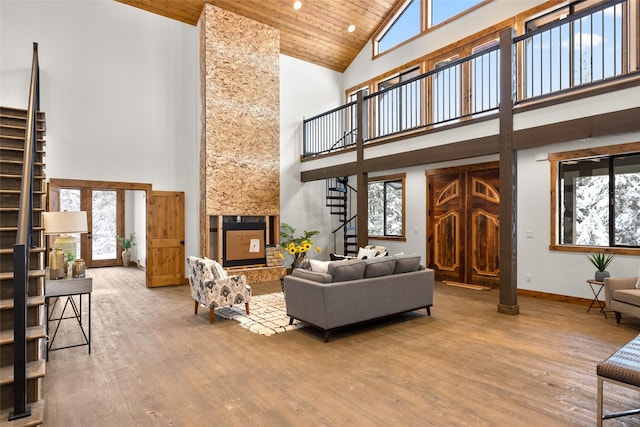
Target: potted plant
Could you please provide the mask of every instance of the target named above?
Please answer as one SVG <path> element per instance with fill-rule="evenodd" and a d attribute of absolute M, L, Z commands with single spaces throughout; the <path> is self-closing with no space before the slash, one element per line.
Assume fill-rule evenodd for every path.
<path fill-rule="evenodd" d="M 121 253 L 123 264 L 124 266 L 128 266 L 130 261 L 131 254 L 130 253 L 130 248 L 135 245 L 135 232 L 129 233 L 129 237 L 120 236 L 116 236 L 119 244 L 123 250 L 122 255 Z"/>
<path fill-rule="evenodd" d="M 596 252 L 587 256 L 590 262 L 596 267 L 595 280 L 598 281 L 603 281 L 605 277 L 610 277 L 609 271 L 606 271 L 607 268 L 613 260 L 614 256 L 613 254 L 607 254 L 603 252 Z"/>

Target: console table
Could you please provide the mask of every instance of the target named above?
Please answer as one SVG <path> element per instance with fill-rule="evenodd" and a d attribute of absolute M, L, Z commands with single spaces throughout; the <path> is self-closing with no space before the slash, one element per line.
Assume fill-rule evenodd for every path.
<path fill-rule="evenodd" d="M 47 352 L 46 357 L 48 361 L 49 351 L 52 351 L 81 346 L 87 345 L 89 355 L 91 352 L 91 303 L 92 281 L 92 277 L 76 278 L 66 278 L 54 280 L 49 279 L 47 273 L 45 281 L 45 303 L 47 315 L 46 329 L 47 333 Z M 56 348 L 53 347 L 58 330 L 62 321 L 67 319 L 75 319 L 78 324 L 84 338 L 84 341 L 80 343 Z M 83 323 L 82 306 L 82 296 L 87 294 L 88 302 L 88 319 L 86 319 L 87 327 L 86 333 Z M 53 317 L 54 308 L 62 298 L 66 298 L 62 311 L 58 317 Z M 52 337 L 50 334 L 49 322 L 57 322 Z M 65 317 L 65 313 L 69 306 L 73 312 Z M 55 298 L 54 305 L 50 306 L 50 298 Z M 73 299 L 76 295 L 78 298 L 78 303 Z"/>

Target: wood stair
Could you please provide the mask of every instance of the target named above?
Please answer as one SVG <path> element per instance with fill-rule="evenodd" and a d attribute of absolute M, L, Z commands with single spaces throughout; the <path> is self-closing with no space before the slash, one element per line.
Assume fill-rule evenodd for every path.
<path fill-rule="evenodd" d="M 13 388 L 14 380 L 14 350 L 13 247 L 17 238 L 18 210 L 22 177 L 22 168 L 27 120 L 27 111 L 8 107 L 0 107 L 0 426 L 33 426 L 42 424 L 44 415 L 43 382 L 46 371 L 45 353 L 46 345 L 46 317 L 44 301 L 44 267 L 45 245 L 42 220 L 42 213 L 45 209 L 45 139 L 46 128 L 44 113 L 38 113 L 36 124 L 37 129 L 36 152 L 34 166 L 32 222 L 33 226 L 32 247 L 29 251 L 29 279 L 27 293 L 27 401 L 31 409 L 31 416 L 9 422 L 9 413 L 13 410 L 14 400 Z"/>

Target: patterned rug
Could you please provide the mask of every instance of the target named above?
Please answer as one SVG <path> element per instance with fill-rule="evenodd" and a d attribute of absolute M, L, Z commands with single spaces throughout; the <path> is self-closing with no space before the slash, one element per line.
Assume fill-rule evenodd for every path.
<path fill-rule="evenodd" d="M 224 318 L 238 321 L 242 327 L 246 328 L 255 333 L 268 336 L 305 327 L 306 325 L 298 320 L 294 320 L 293 324 L 289 325 L 289 318 L 286 314 L 286 305 L 282 291 L 274 293 L 255 296 L 251 296 L 250 307 L 250 315 L 247 316 L 244 308 L 244 304 L 238 306 L 217 308 L 215 313 Z"/>

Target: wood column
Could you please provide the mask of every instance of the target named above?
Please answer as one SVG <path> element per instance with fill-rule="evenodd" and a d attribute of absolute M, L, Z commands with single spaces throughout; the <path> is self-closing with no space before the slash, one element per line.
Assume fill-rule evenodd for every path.
<path fill-rule="evenodd" d="M 357 137 L 356 144 L 357 150 L 356 167 L 357 189 L 357 240 L 359 247 L 365 247 L 368 243 L 368 174 L 364 169 L 364 144 L 363 125 L 364 121 L 363 116 L 365 113 L 364 108 L 363 91 L 357 92 Z"/>
<path fill-rule="evenodd" d="M 500 195 L 500 275 L 498 312 L 508 314 L 519 314 L 519 308 L 517 301 L 517 154 L 513 147 L 513 68 L 514 62 L 512 29 L 508 28 L 500 32 L 500 73 L 502 77 L 500 85 L 500 106 L 499 110 L 500 118 L 499 153 Z"/>

